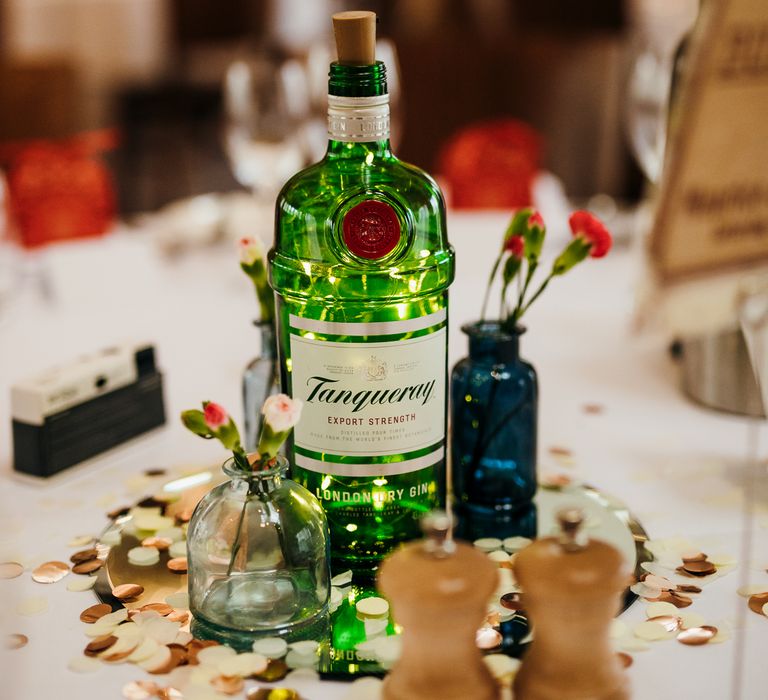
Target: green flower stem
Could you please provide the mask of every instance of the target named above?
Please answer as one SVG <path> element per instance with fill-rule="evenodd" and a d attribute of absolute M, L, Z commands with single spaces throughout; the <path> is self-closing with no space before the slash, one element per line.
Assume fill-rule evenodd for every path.
<path fill-rule="evenodd" d="M 555 275 L 552 272 L 545 280 L 536 292 L 522 309 L 519 314 L 521 317 L 527 310 L 536 300 L 543 292 L 546 288 L 551 280 Z"/>
<path fill-rule="evenodd" d="M 227 576 L 230 576 L 234 567 L 235 561 L 241 546 L 241 535 L 246 511 L 251 495 L 251 482 L 248 480 L 248 488 L 240 515 L 238 521 L 237 530 L 233 544 L 231 558 L 227 570 Z"/>
<path fill-rule="evenodd" d="M 489 300 L 491 287 L 494 279 L 497 273 L 504 255 L 503 249 L 497 258 L 493 266 L 488 282 L 483 303 L 481 314 L 481 322 L 485 320 L 487 307 Z"/>
<path fill-rule="evenodd" d="M 249 265 L 241 262 L 241 268 L 251 279 L 254 285 L 260 309 L 260 319 L 265 322 L 272 322 L 274 319 L 274 295 L 268 283 L 266 269 L 263 260 L 259 258 Z"/>
<path fill-rule="evenodd" d="M 526 294 L 535 272 L 538 266 L 538 259 L 530 260 L 529 258 L 528 263 L 528 268 L 525 281 L 516 306 L 511 318 L 511 326 L 514 327 L 530 304 L 523 306 Z M 540 289 L 537 294 L 541 293 L 542 289 Z"/>

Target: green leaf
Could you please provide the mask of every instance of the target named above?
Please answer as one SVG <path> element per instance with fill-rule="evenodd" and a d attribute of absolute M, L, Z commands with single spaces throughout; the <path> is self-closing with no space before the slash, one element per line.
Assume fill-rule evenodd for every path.
<path fill-rule="evenodd" d="M 538 260 L 542 250 L 545 237 L 545 230 L 537 226 L 527 228 L 524 234 L 524 254 L 527 259 L 532 262 Z"/>
<path fill-rule="evenodd" d="M 181 419 L 186 428 L 198 435 L 207 439 L 214 437 L 205 421 L 203 412 L 198 410 L 188 410 L 181 413 Z"/>
<path fill-rule="evenodd" d="M 240 443 L 240 436 L 237 427 L 232 419 L 230 418 L 229 422 L 223 426 L 214 434 L 222 443 L 226 449 L 235 451 L 236 447 L 242 449 Z"/>
<path fill-rule="evenodd" d="M 554 262 L 552 270 L 552 274 L 556 276 L 565 274 L 569 270 L 584 260 L 588 255 L 591 249 L 591 244 L 579 236 L 571 241 Z"/>

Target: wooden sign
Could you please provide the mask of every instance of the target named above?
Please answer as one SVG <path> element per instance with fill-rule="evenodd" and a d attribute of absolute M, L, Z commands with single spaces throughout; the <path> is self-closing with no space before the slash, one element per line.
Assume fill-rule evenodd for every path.
<path fill-rule="evenodd" d="M 703 6 L 702 14 L 687 57 L 688 64 L 678 103 L 673 104 L 670 149 L 660 193 L 660 199 L 651 239 L 652 262 L 662 285 L 718 273 L 768 265 L 768 0 L 708 0 Z"/>

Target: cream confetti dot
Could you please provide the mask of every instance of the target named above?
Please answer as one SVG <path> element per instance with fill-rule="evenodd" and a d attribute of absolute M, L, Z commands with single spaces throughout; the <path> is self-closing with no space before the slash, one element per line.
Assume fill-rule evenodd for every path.
<path fill-rule="evenodd" d="M 610 633 L 611 638 L 618 639 L 629 636 L 631 631 L 628 625 L 623 621 L 615 618 L 612 622 Z"/>
<path fill-rule="evenodd" d="M 508 563 L 510 560 L 510 555 L 502 550 L 494 550 L 486 555 L 493 561 L 500 564 L 503 563 Z"/>
<path fill-rule="evenodd" d="M 168 548 L 169 556 L 172 558 L 187 557 L 187 545 L 186 541 L 176 541 Z"/>
<path fill-rule="evenodd" d="M 635 636 L 646 641 L 657 641 L 671 638 L 671 635 L 665 627 L 655 622 L 647 621 L 638 624 L 633 629 Z"/>
<path fill-rule="evenodd" d="M 767 603 L 762 606 L 762 611 L 764 615 L 768 616 L 768 603 Z"/>
<path fill-rule="evenodd" d="M 79 535 L 74 537 L 68 542 L 68 546 L 73 547 L 81 548 L 91 544 L 97 539 L 92 535 Z"/>
<path fill-rule="evenodd" d="M 699 627 L 705 624 L 705 618 L 698 613 L 690 611 L 678 611 L 677 614 L 681 621 L 681 627 L 684 629 L 694 627 Z"/>
<path fill-rule="evenodd" d="M 67 668 L 71 671 L 78 673 L 91 673 L 97 671 L 102 665 L 100 661 L 96 658 L 85 656 L 78 656 L 71 659 L 68 663 Z"/>
<path fill-rule="evenodd" d="M 278 659 L 283 657 L 287 653 L 288 645 L 284 639 L 277 637 L 269 637 L 261 639 L 255 641 L 252 646 L 253 651 L 270 659 Z"/>
<path fill-rule="evenodd" d="M 200 664 L 213 666 L 218 668 L 219 664 L 228 658 L 235 657 L 237 654 L 235 650 L 221 644 L 220 646 L 213 646 L 204 648 L 199 651 L 197 657 Z"/>
<path fill-rule="evenodd" d="M 509 537 L 504 539 L 502 543 L 504 549 L 509 553 L 514 553 L 522 549 L 531 544 L 532 540 L 528 538 L 519 536 Z"/>
<path fill-rule="evenodd" d="M 655 602 L 650 604 L 646 608 L 646 616 L 649 618 L 670 615 L 678 616 L 678 608 L 671 603 L 665 602 Z"/>
<path fill-rule="evenodd" d="M 481 538 L 474 541 L 473 544 L 474 546 L 484 552 L 490 552 L 502 548 L 502 540 L 496 538 L 492 538 Z"/>
<path fill-rule="evenodd" d="M 737 589 L 738 595 L 747 598 L 757 594 L 768 592 L 768 584 L 752 584 L 748 585 L 742 586 Z"/>
<path fill-rule="evenodd" d="M 293 650 L 288 652 L 285 658 L 285 662 L 288 667 L 294 669 L 309 669 L 314 668 L 318 661 L 317 655 L 300 654 Z"/>
<path fill-rule="evenodd" d="M 344 587 L 352 582 L 352 571 L 348 570 L 339 574 L 335 576 L 331 579 L 331 586 Z"/>
<path fill-rule="evenodd" d="M 376 596 L 362 599 L 356 603 L 356 608 L 358 616 L 362 618 L 375 619 L 379 619 L 388 615 L 389 611 L 389 603 L 384 599 Z"/>
<path fill-rule="evenodd" d="M 67 584 L 67 591 L 80 592 L 89 590 L 93 588 L 97 580 L 97 576 L 80 576 L 76 578 L 70 578 Z"/>
<path fill-rule="evenodd" d="M 647 641 L 634 637 L 626 637 L 616 640 L 615 641 L 615 646 L 618 650 L 628 652 L 633 652 L 646 651 L 650 649 L 650 645 Z"/>
<path fill-rule="evenodd" d="M 165 602 L 174 608 L 188 610 L 189 608 L 189 597 L 187 591 L 180 591 L 170 595 L 165 598 Z"/>
<path fill-rule="evenodd" d="M 40 614 L 47 611 L 49 606 L 47 598 L 40 596 L 33 596 L 22 600 L 17 604 L 16 609 L 17 614 L 25 616 L 32 616 Z"/>
<path fill-rule="evenodd" d="M 169 539 L 173 542 L 178 542 L 184 540 L 184 534 L 183 530 L 179 527 L 173 527 L 167 528 L 157 531 L 155 537 Z"/>
<path fill-rule="evenodd" d="M 160 558 L 159 552 L 156 548 L 148 547 L 135 547 L 128 551 L 128 562 L 137 566 L 150 566 L 159 562 Z"/>
<path fill-rule="evenodd" d="M 718 552 L 708 556 L 709 561 L 717 566 L 732 566 L 737 564 L 737 559 L 733 556 L 729 554 L 725 553 Z"/>
<path fill-rule="evenodd" d="M 120 545 L 122 540 L 122 535 L 119 529 L 110 529 L 102 535 L 100 539 L 100 543 L 106 546 L 111 547 Z"/>
<path fill-rule="evenodd" d="M 520 661 L 503 654 L 491 654 L 483 657 L 483 661 L 485 662 L 494 678 L 498 680 L 506 679 L 516 673 L 520 665 Z"/>
<path fill-rule="evenodd" d="M 316 655 L 319 646 L 318 642 L 311 640 L 303 640 L 305 641 L 300 641 L 289 644 L 290 649 L 301 655 Z"/>
<path fill-rule="evenodd" d="M 167 665 L 171 661 L 172 655 L 170 649 L 164 645 L 159 645 L 154 654 L 148 658 L 136 664 L 141 668 L 151 673 L 161 669 Z"/>

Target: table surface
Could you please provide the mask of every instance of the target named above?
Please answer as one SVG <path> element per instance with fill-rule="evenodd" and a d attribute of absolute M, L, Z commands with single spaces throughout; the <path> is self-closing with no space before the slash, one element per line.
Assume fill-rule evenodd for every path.
<path fill-rule="evenodd" d="M 175 416 L 209 398 L 228 406 L 240 418 L 240 379 L 243 368 L 258 351 L 258 338 L 249 321 L 256 311 L 252 290 L 235 262 L 232 247 L 222 246 L 169 259 L 160 253 L 147 232 L 119 231 L 102 240 L 56 246 L 24 265 L 30 276 L 0 313 L 0 560 L 17 559 L 29 565 L 69 556 L 68 540 L 74 535 L 98 533 L 106 523 L 104 512 L 151 492 L 154 482 L 142 473 L 147 467 L 187 468 L 221 461 L 221 448 L 188 435 Z M 540 474 L 567 472 L 627 502 L 653 539 L 680 535 L 739 557 L 739 569 L 709 585 L 691 608 L 713 625 L 726 620 L 735 627 L 732 641 L 694 648 L 666 640 L 635 656 L 629 673 L 636 698 L 765 698 L 768 685 L 768 621 L 746 611 L 746 601 L 735 593 L 743 582 L 768 583 L 768 509 L 765 489 L 746 489 L 755 456 L 765 457 L 763 424 L 712 412 L 689 403 L 678 391 L 676 371 L 666 351 L 668 340 L 658 333 L 635 331 L 633 317 L 638 271 L 636 252 L 624 247 L 603 260 L 590 260 L 553 284 L 528 315 L 521 353 L 537 367 L 540 380 Z M 11 472 L 9 386 L 20 378 L 122 340 L 152 340 L 166 381 L 168 425 L 47 482 L 25 480 Z M 119 698 L 123 683 L 143 677 L 138 668 L 119 664 L 82 677 L 67 670 L 67 662 L 85 646 L 78 617 L 93 594 L 68 592 L 64 584 L 40 586 L 27 575 L 0 583 L 0 622 L 7 631 L 25 633 L 30 641 L 24 649 L 0 654 L 0 696 L 21 700 L 51 698 Z M 450 364 L 465 354 L 466 344 L 459 326 L 476 318 L 488 271 L 508 217 L 497 213 L 449 214 L 450 237 L 457 252 L 457 277 L 450 294 Z M 346 685 L 311 681 L 297 687 L 308 700 L 344 697 Z M 13 601 L 34 595 L 47 597 L 50 610 L 36 617 L 18 617 Z M 565 467 L 548 450 L 555 445 L 573 450 L 573 464 Z M 638 602 L 622 616 L 629 624 L 645 620 L 644 605 Z M 593 415 L 582 410 L 586 403 L 602 404 L 604 411 Z M 36 275 L 43 269 L 49 292 L 43 295 Z"/>

